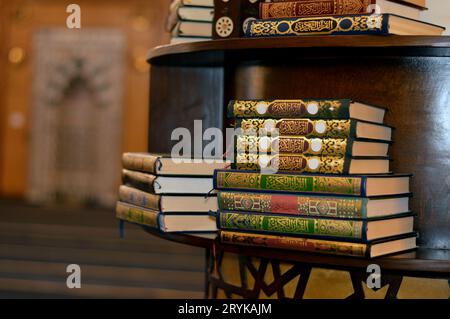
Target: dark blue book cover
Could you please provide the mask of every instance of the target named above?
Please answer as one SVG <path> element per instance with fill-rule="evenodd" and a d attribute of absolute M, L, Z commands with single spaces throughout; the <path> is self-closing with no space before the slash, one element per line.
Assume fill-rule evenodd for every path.
<path fill-rule="evenodd" d="M 311 35 L 356 35 L 379 34 L 384 35 L 393 34 L 390 25 L 392 19 L 401 20 L 415 25 L 414 27 L 422 25 L 430 26 L 430 24 L 390 14 L 355 14 L 353 15 L 323 16 L 317 17 L 289 18 L 264 19 L 260 20 L 254 19 L 247 22 L 244 27 L 246 37 L 292 36 Z M 435 25 L 437 33 L 446 29 Z"/>

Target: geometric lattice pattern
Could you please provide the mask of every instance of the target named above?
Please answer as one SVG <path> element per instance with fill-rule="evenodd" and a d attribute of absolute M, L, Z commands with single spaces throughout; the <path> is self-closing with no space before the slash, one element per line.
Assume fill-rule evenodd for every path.
<path fill-rule="evenodd" d="M 231 270 L 238 275 L 233 277 L 227 283 L 227 277 L 223 274 L 231 269 L 225 269 L 230 261 L 226 264 L 223 263 L 224 259 L 224 252 L 218 254 L 215 265 L 213 260 L 211 271 L 209 278 L 211 297 L 217 299 L 219 290 L 222 290 L 226 298 L 233 298 L 233 296 L 238 296 L 247 299 L 255 299 L 264 297 L 270 297 L 275 295 L 277 299 L 283 299 L 287 298 L 284 288 L 290 282 L 296 280 L 295 290 L 293 298 L 299 299 L 303 297 L 311 268 L 298 265 L 292 265 L 287 271 L 282 272 L 279 261 L 262 259 L 256 263 L 252 261 L 253 257 L 239 255 L 237 261 L 237 267 Z"/>
<path fill-rule="evenodd" d="M 320 299 L 324 298 L 343 299 L 385 299 L 408 298 L 441 298 L 448 299 L 450 295 L 450 287 L 448 279 L 434 279 L 403 277 L 398 274 L 387 274 L 382 271 L 381 280 L 381 287 L 377 289 L 368 288 L 366 281 L 368 274 L 362 270 L 325 269 L 302 264 L 290 263 L 223 252 L 211 252 L 207 257 L 208 266 L 206 294 L 208 298 L 219 299 L 223 298 L 232 299 L 242 298 L 247 299 Z M 419 287 L 426 287 L 426 289 L 416 289 Z"/>

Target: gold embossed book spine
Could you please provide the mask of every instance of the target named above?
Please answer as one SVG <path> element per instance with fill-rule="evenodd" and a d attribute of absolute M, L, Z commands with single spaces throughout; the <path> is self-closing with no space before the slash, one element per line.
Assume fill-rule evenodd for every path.
<path fill-rule="evenodd" d="M 254 191 L 271 192 L 299 193 L 306 194 L 330 194 L 337 195 L 366 196 L 366 177 L 362 176 L 348 176 L 307 174 L 289 173 L 267 174 L 258 172 L 254 172 L 233 170 L 215 170 L 213 180 L 215 189 L 222 190 Z"/>
<path fill-rule="evenodd" d="M 346 242 L 308 238 L 285 236 L 280 236 L 264 234 L 247 233 L 230 231 L 221 231 L 220 234 L 221 242 L 231 244 L 247 246 L 294 250 L 299 251 L 321 253 L 357 257 L 366 257 L 369 251 L 369 245 L 367 244 Z"/>
<path fill-rule="evenodd" d="M 116 207 L 116 218 L 133 223 L 148 226 L 154 228 L 159 228 L 158 218 L 159 214 L 157 211 L 153 211 L 129 204 L 121 202 L 117 202 Z"/>
<path fill-rule="evenodd" d="M 221 0 L 214 0 L 214 14 L 212 34 L 214 39 L 221 39 L 242 37 L 244 34 L 244 23 L 249 19 L 259 18 L 260 1 L 261 2 L 265 0 L 233 0 L 229 1 Z"/>
<path fill-rule="evenodd" d="M 367 206 L 368 201 L 367 198 L 353 197 L 340 197 L 318 196 L 296 195 L 269 193 L 258 193 L 228 192 L 220 191 L 217 195 L 219 210 L 232 211 L 244 211 L 260 213 L 265 213 L 282 214 L 298 216 L 310 216 L 340 218 L 366 218 Z"/>
<path fill-rule="evenodd" d="M 293 154 L 264 155 L 243 153 L 237 153 L 233 167 L 240 170 L 251 170 L 272 169 L 276 171 L 291 171 L 305 173 L 341 174 L 348 174 L 349 171 L 351 158 L 343 156 L 309 156 Z"/>
<path fill-rule="evenodd" d="M 150 209 L 157 211 L 161 210 L 160 209 L 161 196 L 159 195 L 153 194 L 136 189 L 125 185 L 121 185 L 119 189 L 119 200 L 123 202 Z"/>
<path fill-rule="evenodd" d="M 332 34 L 339 35 L 385 34 L 389 34 L 389 14 L 359 14 L 357 15 L 323 16 L 317 17 L 289 18 L 280 18 L 257 20 L 250 20 L 245 25 L 245 37 L 251 37 L 291 36 L 314 35 L 328 35 Z"/>
<path fill-rule="evenodd" d="M 256 134 L 272 136 L 276 131 L 278 133 L 274 135 L 283 136 L 300 136 L 310 138 L 330 138 L 343 139 L 355 137 L 357 121 L 351 120 L 322 120 L 300 119 L 271 119 L 254 118 L 250 119 L 236 119 L 236 128 L 241 130 L 241 134 L 251 136 Z"/>
<path fill-rule="evenodd" d="M 242 154 L 246 153 L 253 154 L 263 153 L 272 154 L 296 154 L 309 155 L 332 156 L 342 156 L 351 155 L 353 142 L 353 139 L 324 139 L 299 137 L 295 136 L 285 137 L 261 137 L 249 135 L 241 135 L 236 137 L 236 152 Z"/>
<path fill-rule="evenodd" d="M 359 14 L 366 13 L 368 6 L 377 2 L 374 0 L 302 0 L 298 1 L 288 1 L 269 3 L 260 3 L 260 18 L 263 19 L 278 18 L 301 17 L 328 15 L 336 15 Z"/>
<path fill-rule="evenodd" d="M 227 114 L 229 118 L 310 118 L 333 119 L 349 119 L 350 115 L 349 108 L 352 101 L 348 99 L 311 99 L 283 100 L 232 100 L 228 105 Z"/>
<path fill-rule="evenodd" d="M 362 242 L 366 242 L 366 234 L 367 222 L 364 220 L 355 220 L 323 218 L 306 218 L 295 216 L 287 216 L 272 214 L 241 212 L 220 211 L 217 218 L 218 228 L 224 230 L 264 233 L 298 236 L 307 236 L 343 239 Z"/>
<path fill-rule="evenodd" d="M 122 181 L 124 185 L 129 185 L 142 191 L 147 192 L 154 194 L 155 192 L 155 187 L 154 189 L 156 177 L 157 176 L 137 171 L 133 171 L 126 169 L 122 169 Z"/>
<path fill-rule="evenodd" d="M 148 154 L 132 153 L 123 153 L 122 160 L 123 168 L 131 170 L 136 171 L 146 172 L 152 174 L 157 174 L 157 167 L 160 158 L 157 156 L 153 156 Z"/>

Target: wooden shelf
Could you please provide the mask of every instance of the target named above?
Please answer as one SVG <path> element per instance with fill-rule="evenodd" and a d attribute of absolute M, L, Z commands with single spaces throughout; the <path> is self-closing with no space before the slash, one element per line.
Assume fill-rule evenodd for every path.
<path fill-rule="evenodd" d="M 378 264 L 382 269 L 401 272 L 403 276 L 437 277 L 439 278 L 450 277 L 450 250 L 443 250 L 419 248 L 418 250 L 389 256 L 371 259 L 367 259 L 319 254 L 285 250 L 224 244 L 220 243 L 216 234 L 193 234 L 171 233 L 163 233 L 147 227 L 143 227 L 147 232 L 160 238 L 180 243 L 212 250 L 214 245 L 216 250 L 256 257 L 274 259 L 287 262 L 303 263 L 313 266 L 329 267 L 335 269 L 346 269 L 353 268 L 366 269 L 369 264 Z"/>
<path fill-rule="evenodd" d="M 390 147 L 391 170 L 397 173 L 412 173 L 411 191 L 415 194 L 411 200 L 411 208 L 417 215 L 414 227 L 420 234 L 419 245 L 430 249 L 419 249 L 414 257 L 377 259 L 386 269 L 424 273 L 430 276 L 437 273 L 446 275 L 450 273 L 449 255 L 450 239 L 448 213 L 449 209 L 447 181 L 450 177 L 450 130 L 442 121 L 448 114 L 448 102 L 450 98 L 450 37 L 400 36 L 317 36 L 218 40 L 162 46 L 150 51 L 148 57 L 151 66 L 149 152 L 170 153 L 174 143 L 171 139 L 171 132 L 178 127 L 185 127 L 192 131 L 194 120 L 202 119 L 204 129 L 211 127 L 224 128 L 228 126 L 225 109 L 231 99 L 241 99 L 350 98 L 354 100 L 388 107 L 386 123 L 395 127 L 394 136 L 395 143 Z M 301 262 L 348 267 L 364 267 L 370 261 L 324 255 L 280 252 L 272 250 L 227 246 L 227 250 L 281 259 L 285 257 Z M 163 238 L 201 247 L 210 248 L 214 240 L 200 236 L 176 235 L 165 234 Z"/>
<path fill-rule="evenodd" d="M 271 38 L 249 38 L 203 41 L 170 45 L 159 46 L 151 50 L 148 55 L 148 60 L 150 64 L 179 65 L 217 65 L 222 63 L 227 59 L 260 59 L 285 55 L 287 49 L 292 54 L 296 54 L 300 51 L 306 53 L 335 54 L 339 53 L 350 54 L 357 54 L 363 51 L 371 51 L 373 55 L 388 54 L 419 56 L 450 56 L 450 36 L 391 36 L 363 35 L 347 36 L 338 35 L 334 36 L 275 37 Z"/>

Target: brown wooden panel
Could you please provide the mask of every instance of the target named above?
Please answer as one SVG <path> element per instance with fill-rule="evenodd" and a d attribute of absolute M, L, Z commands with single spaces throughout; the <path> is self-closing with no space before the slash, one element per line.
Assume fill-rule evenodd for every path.
<path fill-rule="evenodd" d="M 40 28 L 47 27 L 66 28 L 66 7 L 69 3 L 57 0 L 27 1 L 9 1 L 1 0 L 2 4 L 7 6 L 8 11 L 2 9 L 2 13 L 9 17 L 8 21 L 0 17 L 0 51 L 2 58 L 0 62 L 1 77 L 0 86 L 0 194 L 4 196 L 23 196 L 26 188 L 29 138 L 30 111 L 32 87 L 33 33 Z M 96 27 L 115 28 L 123 31 L 127 39 L 127 60 L 125 64 L 124 81 L 122 151 L 145 151 L 147 147 L 148 115 L 148 66 L 145 60 L 149 48 L 168 42 L 169 36 L 164 29 L 164 23 L 170 3 L 166 0 L 143 1 L 139 0 L 124 1 L 118 0 L 104 0 L 98 1 L 80 0 L 76 2 L 81 8 L 81 32 L 89 32 L 90 28 Z M 25 50 L 26 58 L 22 64 L 14 65 L 7 63 L 7 49 L 17 46 Z M 7 117 L 14 112 L 23 113 L 25 125 L 19 128 L 12 128 L 5 124 Z M 3 37 L 2 32 L 6 32 L 2 24 L 8 25 L 8 37 Z M 67 33 L 80 31 L 67 29 Z"/>
<path fill-rule="evenodd" d="M 204 129 L 212 127 L 222 127 L 223 117 L 222 111 L 223 97 L 223 69 L 220 67 L 201 67 L 197 68 L 183 67 L 152 66 L 151 73 L 151 98 L 150 105 L 149 150 L 153 152 L 157 152 L 170 153 L 172 146 L 178 141 L 171 141 L 171 135 L 174 128 L 181 127 L 185 127 L 190 131 L 193 139 L 194 127 L 194 120 L 202 120 L 202 125 Z"/>
<path fill-rule="evenodd" d="M 394 36 L 356 35 L 330 36 L 283 37 L 263 38 L 242 38 L 208 41 L 196 42 L 157 47 L 149 52 L 148 58 L 152 64 L 174 64 L 182 58 L 184 63 L 196 64 L 215 63 L 223 63 L 225 55 L 216 54 L 226 52 L 228 57 L 238 57 L 241 61 L 244 57 L 254 59 L 268 58 L 281 55 L 286 56 L 287 51 L 295 56 L 302 55 L 309 49 L 319 48 L 318 52 L 330 55 L 337 54 L 336 49 L 347 49 L 354 53 L 356 49 L 371 48 L 370 54 L 378 54 L 379 49 L 392 52 L 396 50 L 404 55 L 450 55 L 450 36 Z"/>

